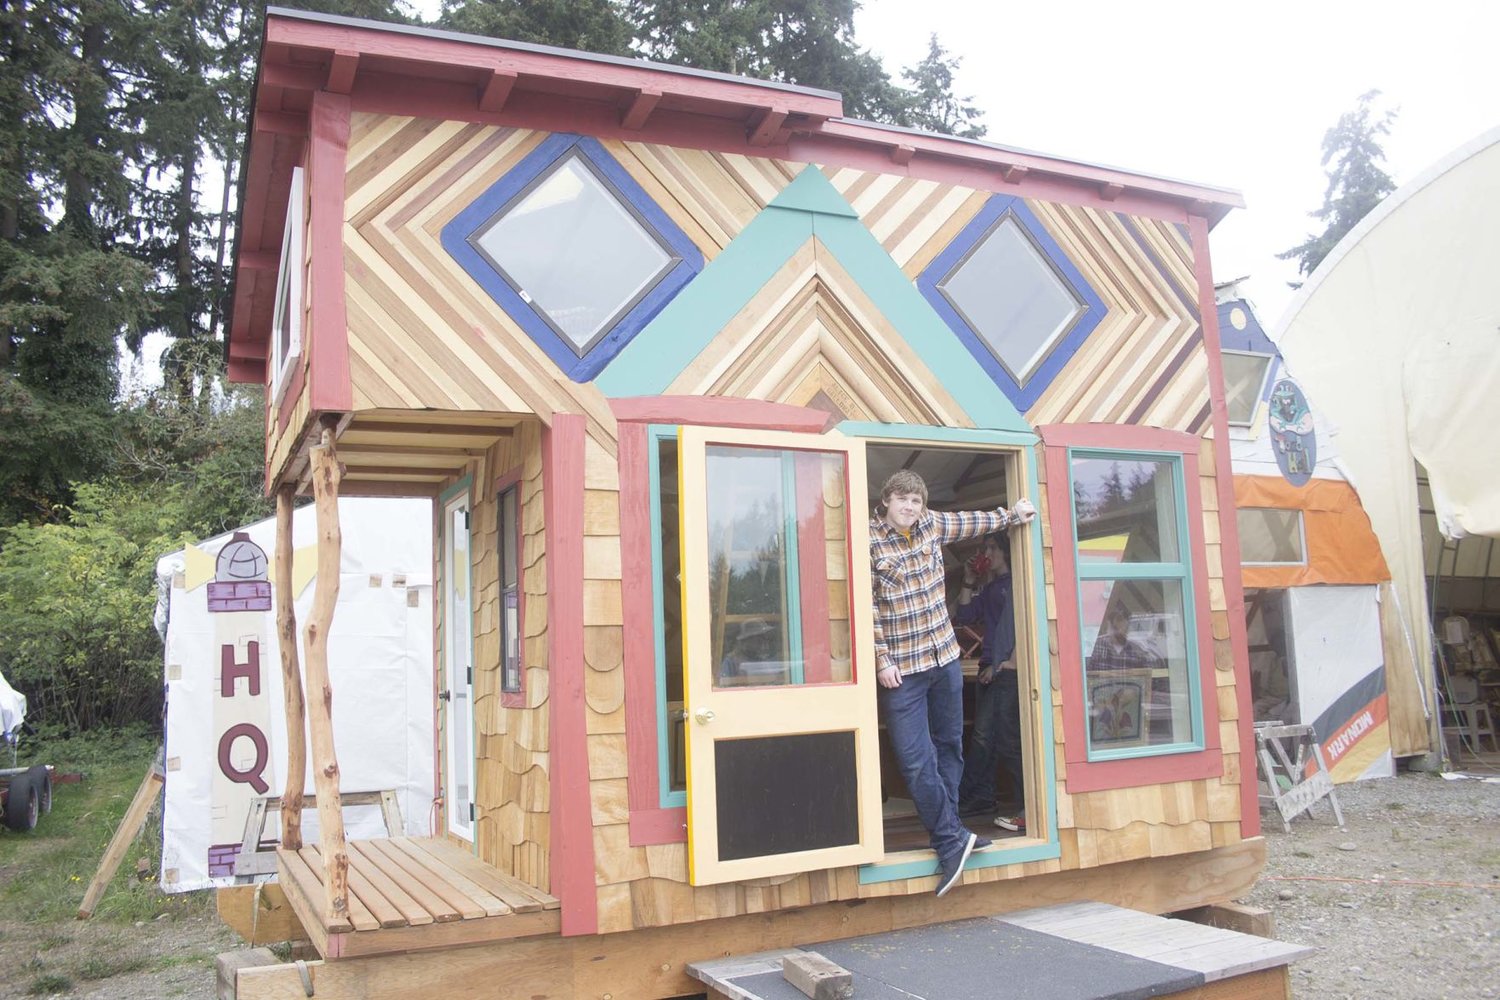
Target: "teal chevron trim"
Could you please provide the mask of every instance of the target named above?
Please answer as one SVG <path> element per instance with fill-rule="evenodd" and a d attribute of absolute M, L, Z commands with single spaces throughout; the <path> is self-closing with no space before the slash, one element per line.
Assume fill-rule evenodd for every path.
<path fill-rule="evenodd" d="M 833 186 L 819 168 L 808 166 L 769 203 L 769 207 L 858 219 L 858 214 Z"/>
<path fill-rule="evenodd" d="M 854 211 L 818 168 L 809 165 L 616 357 L 594 381 L 610 398 L 661 394 L 805 242 L 814 235 L 858 285 L 979 429 L 1031 433 L 1030 426 L 863 224 Z"/>

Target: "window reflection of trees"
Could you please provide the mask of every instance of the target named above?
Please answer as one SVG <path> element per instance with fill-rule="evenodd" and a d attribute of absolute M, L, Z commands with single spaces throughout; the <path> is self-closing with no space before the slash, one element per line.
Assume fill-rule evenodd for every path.
<path fill-rule="evenodd" d="M 780 626 L 784 616 L 786 554 L 784 548 L 784 515 L 780 496 L 761 494 L 748 503 L 735 503 L 731 492 L 729 518 L 710 522 L 710 537 L 714 542 L 709 574 L 711 606 L 716 614 L 713 655 L 716 661 L 723 657 L 736 638 L 736 625 L 751 617 L 764 619 L 769 624 Z M 778 627 L 775 632 L 784 637 L 784 629 Z"/>

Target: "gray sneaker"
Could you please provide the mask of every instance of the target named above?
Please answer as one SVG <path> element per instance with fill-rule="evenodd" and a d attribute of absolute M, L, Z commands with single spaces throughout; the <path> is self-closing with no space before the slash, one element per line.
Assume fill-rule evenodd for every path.
<path fill-rule="evenodd" d="M 935 893 L 939 898 L 944 895 L 960 881 L 964 866 L 974 850 L 978 837 L 970 832 L 962 850 L 947 860 L 941 863 L 940 883 Z"/>

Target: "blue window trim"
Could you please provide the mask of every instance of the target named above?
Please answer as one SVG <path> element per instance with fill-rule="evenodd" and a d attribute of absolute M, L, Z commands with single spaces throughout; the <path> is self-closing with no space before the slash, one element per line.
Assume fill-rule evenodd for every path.
<path fill-rule="evenodd" d="M 1187 682 L 1191 720 L 1189 741 L 1143 747 L 1095 750 L 1090 739 L 1087 758 L 1090 762 L 1140 758 L 1198 752 L 1205 750 L 1204 723 L 1194 584 L 1191 565 L 1191 539 L 1187 517 L 1187 502 L 1181 453 L 1087 447 L 1068 447 L 1067 454 L 1070 496 L 1075 495 L 1074 458 L 1159 462 L 1168 463 L 1171 469 L 1179 559 L 1169 562 L 1116 564 L 1084 561 L 1078 555 L 1078 528 L 1076 511 L 1068 511 L 1073 546 L 1080 634 L 1083 627 L 1083 586 L 1086 581 L 1111 580 L 1166 580 L 1179 582 L 1182 600 Z M 1087 688 L 1087 653 L 1078 662 Z"/>
<path fill-rule="evenodd" d="M 993 195 L 967 225 L 916 279 L 919 291 L 995 383 L 1022 413 L 1031 407 L 1100 322 L 1107 311 L 1103 301 L 1034 214 L 1017 195 Z M 1057 273 L 1085 306 L 1066 333 L 1052 345 L 1023 385 L 1008 372 L 985 341 L 957 311 L 939 286 L 974 248 L 1007 214 L 1016 220 Z"/>
<path fill-rule="evenodd" d="M 626 346 L 704 266 L 703 255 L 683 231 L 596 139 L 579 135 L 559 132 L 550 136 L 442 229 L 441 245 L 486 292 L 511 316 L 569 378 L 579 383 L 591 380 Z M 524 299 L 469 240 L 541 176 L 574 150 L 677 260 L 642 297 L 580 355 L 571 342 L 560 335 L 538 308 Z"/>

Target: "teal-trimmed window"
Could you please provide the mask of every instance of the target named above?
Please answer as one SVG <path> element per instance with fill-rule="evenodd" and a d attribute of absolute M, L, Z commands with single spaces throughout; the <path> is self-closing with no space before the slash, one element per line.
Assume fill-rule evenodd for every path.
<path fill-rule="evenodd" d="M 1204 736 L 1199 640 L 1182 454 L 1098 449 L 1070 448 L 1067 453 L 1076 570 L 1087 760 L 1098 761 L 1203 750 Z"/>

